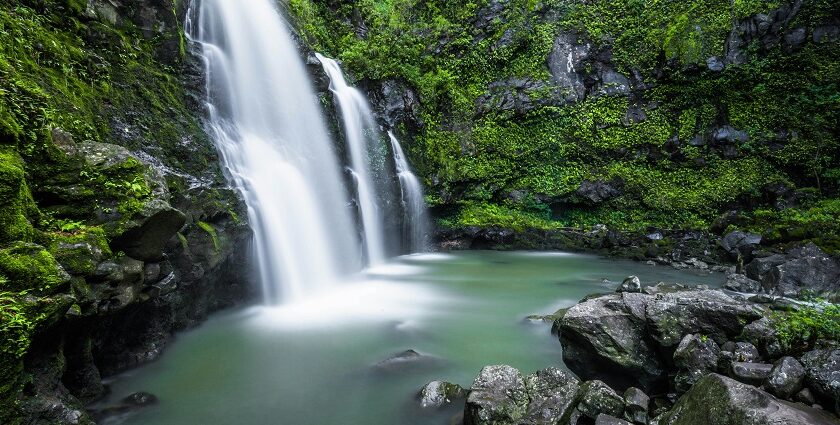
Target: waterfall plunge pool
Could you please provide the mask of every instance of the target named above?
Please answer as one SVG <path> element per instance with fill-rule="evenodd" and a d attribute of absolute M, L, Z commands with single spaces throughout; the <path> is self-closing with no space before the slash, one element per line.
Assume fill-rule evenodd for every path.
<path fill-rule="evenodd" d="M 553 313 L 592 293 L 611 292 L 625 276 L 637 274 L 644 284 L 671 283 L 722 285 L 724 276 L 578 254 L 474 251 L 448 254 L 428 254 L 403 257 L 367 272 L 363 278 L 301 303 L 281 308 L 253 307 L 220 313 L 201 326 L 176 337 L 160 360 L 113 379 L 108 404 L 140 390 L 157 395 L 159 403 L 126 416 L 108 419 L 108 424 L 238 424 L 341 425 L 446 424 L 461 410 L 462 405 L 438 411 L 422 411 L 414 396 L 425 383 L 439 378 L 468 387 L 483 365 L 508 364 L 528 373 L 550 366 L 562 366 L 561 346 L 546 323 L 532 323 L 524 320 L 528 315 Z M 434 358 L 382 367 L 376 364 L 409 348 Z"/>

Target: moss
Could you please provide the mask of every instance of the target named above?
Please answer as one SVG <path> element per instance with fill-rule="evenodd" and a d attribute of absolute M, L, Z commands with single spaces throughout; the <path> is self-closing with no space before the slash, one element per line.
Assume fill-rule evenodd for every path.
<path fill-rule="evenodd" d="M 796 311 L 784 313 L 775 313 L 770 319 L 779 341 L 786 350 L 801 353 L 812 349 L 818 340 L 840 340 L 840 304 L 820 303 L 813 306 L 805 307 Z"/>
<path fill-rule="evenodd" d="M 0 274 L 6 277 L 7 283 L 2 289 L 8 291 L 22 291 L 35 290 L 48 294 L 53 292 L 68 280 L 66 274 L 49 251 L 38 245 L 23 242 L 19 242 L 8 248 L 0 250 Z"/>
<path fill-rule="evenodd" d="M 0 147 L 0 244 L 18 240 L 31 241 L 34 235 L 34 231 L 29 219 L 32 215 L 36 215 L 37 211 L 25 180 L 24 164 L 19 155 L 8 147 Z"/>
<path fill-rule="evenodd" d="M 220 249 L 220 244 L 217 232 L 215 228 L 210 224 L 199 220 L 196 224 L 211 237 L 213 243 L 214 249 L 218 252 Z"/>
<path fill-rule="evenodd" d="M 56 260 L 68 272 L 80 276 L 84 276 L 93 274 L 99 262 L 112 255 L 104 229 L 100 227 L 85 227 L 71 232 L 56 232 L 49 234 L 49 250 Z"/>

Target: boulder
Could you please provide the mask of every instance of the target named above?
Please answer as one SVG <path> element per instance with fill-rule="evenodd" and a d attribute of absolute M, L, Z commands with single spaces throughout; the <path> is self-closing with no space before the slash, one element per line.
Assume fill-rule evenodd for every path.
<path fill-rule="evenodd" d="M 638 293 L 642 291 L 642 287 L 640 279 L 636 276 L 628 276 L 617 289 L 617 292 L 629 292 Z"/>
<path fill-rule="evenodd" d="M 458 385 L 442 381 L 432 381 L 425 385 L 421 390 L 419 394 L 421 407 L 426 408 L 439 408 L 449 404 L 454 400 L 461 399 L 466 397 L 466 391 Z"/>
<path fill-rule="evenodd" d="M 578 401 L 578 395 L 580 387 L 580 380 L 569 372 L 555 368 L 548 368 L 534 373 L 524 378 L 530 401 L 523 422 L 536 424 L 559 423 L 564 423 L 568 421 Z"/>
<path fill-rule="evenodd" d="M 648 341 L 648 333 L 645 317 L 646 304 L 654 297 L 644 294 L 623 293 L 603 296 L 587 300 L 570 308 L 560 321 L 560 338 L 563 348 L 563 358 L 567 366 L 582 379 L 602 379 L 611 386 L 622 391 L 632 386 L 637 386 L 647 391 L 663 389 L 667 384 L 667 376 L 665 368 L 656 351 Z"/>
<path fill-rule="evenodd" d="M 740 256 L 748 256 L 759 246 L 762 240 L 761 235 L 736 231 L 727 234 L 720 240 L 720 244 L 723 249 L 734 257 L 736 258 Z"/>
<path fill-rule="evenodd" d="M 772 359 L 777 358 L 783 354 L 783 349 L 778 340 L 775 329 L 768 317 L 764 317 L 745 326 L 741 336 L 744 340 L 750 342 L 762 355 Z"/>
<path fill-rule="evenodd" d="M 688 334 L 681 341 L 674 354 L 674 363 L 680 370 L 675 379 L 676 383 L 676 389 L 681 392 L 687 391 L 690 387 L 708 373 L 714 372 L 717 367 L 720 357 L 721 351 L 717 344 L 709 338 L 701 335 Z"/>
<path fill-rule="evenodd" d="M 648 420 L 648 413 L 650 402 L 649 396 L 639 389 L 631 386 L 623 395 L 625 406 L 624 418 L 631 422 L 638 424 L 647 424 Z"/>
<path fill-rule="evenodd" d="M 525 382 L 519 371 L 510 366 L 504 365 L 485 366 L 473 383 L 466 404 L 464 418 L 464 425 L 514 424 L 524 417 L 527 411 L 529 400 Z"/>
<path fill-rule="evenodd" d="M 595 420 L 595 425 L 631 425 L 630 422 L 608 415 L 604 414 L 599 414 Z"/>
<path fill-rule="evenodd" d="M 741 382 L 757 386 L 761 385 L 766 380 L 770 378 L 773 367 L 773 365 L 761 363 L 737 362 L 732 362 L 730 372 L 731 377 Z"/>
<path fill-rule="evenodd" d="M 790 403 L 777 399 L 768 393 L 754 387 L 717 374 L 711 374 L 704 377 L 679 399 L 672 409 L 657 421 L 659 425 L 759 425 L 774 424 L 797 425 L 836 425 L 836 421 L 824 413 L 815 409 Z"/>
<path fill-rule="evenodd" d="M 729 274 L 723 288 L 737 292 L 748 293 L 757 293 L 761 291 L 762 287 L 760 282 L 752 279 L 742 274 Z"/>
<path fill-rule="evenodd" d="M 583 181 L 575 193 L 582 198 L 593 204 L 598 204 L 622 195 L 621 185 L 620 182 L 588 181 Z"/>
<path fill-rule="evenodd" d="M 801 361 L 806 371 L 806 382 L 808 386 L 812 391 L 818 402 L 822 403 L 826 408 L 831 409 L 840 414 L 840 349 L 818 349 L 809 352 L 802 356 Z"/>
<path fill-rule="evenodd" d="M 776 362 L 771 371 L 770 376 L 765 384 L 767 389 L 772 393 L 780 398 L 789 399 L 795 394 L 801 390 L 802 388 L 806 373 L 805 368 L 795 358 L 787 356 Z"/>
<path fill-rule="evenodd" d="M 620 417 L 624 411 L 624 399 L 602 381 L 595 380 L 586 382 L 581 386 L 580 391 L 581 397 L 577 409 L 584 415 L 595 420 L 601 414 L 605 414 L 616 417 Z"/>
<path fill-rule="evenodd" d="M 797 298 L 805 295 L 825 297 L 832 301 L 840 300 L 840 260 L 828 255 L 812 243 L 793 249 L 783 256 L 777 255 L 755 260 L 748 265 L 748 276 L 753 279 L 761 281 L 763 287 L 766 292 L 787 297 Z"/>

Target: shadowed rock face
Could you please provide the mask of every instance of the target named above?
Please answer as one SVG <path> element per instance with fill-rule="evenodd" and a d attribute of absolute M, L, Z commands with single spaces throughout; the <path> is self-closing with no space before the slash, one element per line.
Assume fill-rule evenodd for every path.
<path fill-rule="evenodd" d="M 809 407 L 794 404 L 776 399 L 764 391 L 717 374 L 710 374 L 702 379 L 678 401 L 672 410 L 658 421 L 663 425 L 707 425 L 711 423 L 717 425 L 747 425 L 772 424 L 799 425 L 836 425 L 836 421 L 824 413 Z"/>

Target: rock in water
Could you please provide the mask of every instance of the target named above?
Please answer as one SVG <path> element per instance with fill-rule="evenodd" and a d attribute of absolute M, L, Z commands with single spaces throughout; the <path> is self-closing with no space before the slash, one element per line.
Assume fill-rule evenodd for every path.
<path fill-rule="evenodd" d="M 624 280 L 617 290 L 617 292 L 629 292 L 638 293 L 642 291 L 640 279 L 636 276 L 629 276 Z"/>
<path fill-rule="evenodd" d="M 425 385 L 421 390 L 419 395 L 421 407 L 426 408 L 440 408 L 450 403 L 454 400 L 460 399 L 466 397 L 466 391 L 458 385 L 443 381 L 432 381 Z"/>
<path fill-rule="evenodd" d="M 792 357 L 785 357 L 776 362 L 767 381 L 766 385 L 770 392 L 781 398 L 788 399 L 801 390 L 806 374 L 805 368 L 797 360 Z"/>
<path fill-rule="evenodd" d="M 504 365 L 485 366 L 472 385 L 470 394 L 467 399 L 464 418 L 464 425 L 515 424 L 526 415 L 529 399 L 524 380 L 519 371 L 510 366 Z"/>
<path fill-rule="evenodd" d="M 812 408 L 794 404 L 777 399 L 768 393 L 751 386 L 717 374 L 710 374 L 703 378 L 678 400 L 674 407 L 659 420 L 659 425 L 762 425 L 773 424 L 796 425 L 836 425 L 836 421 L 824 413 Z"/>
<path fill-rule="evenodd" d="M 422 354 L 412 349 L 409 349 L 394 355 L 374 365 L 373 369 L 380 372 L 398 372 L 408 368 L 425 367 L 431 367 L 439 364 L 440 359 L 429 355 Z"/>

